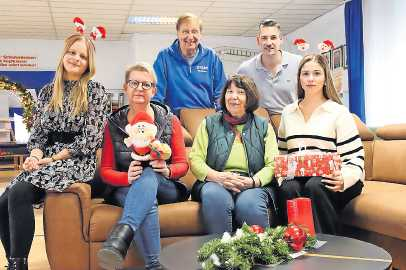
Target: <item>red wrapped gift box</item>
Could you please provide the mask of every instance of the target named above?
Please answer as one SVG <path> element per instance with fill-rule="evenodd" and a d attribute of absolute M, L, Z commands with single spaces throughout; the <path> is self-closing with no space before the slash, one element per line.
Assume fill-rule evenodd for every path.
<path fill-rule="evenodd" d="M 314 153 L 301 153 L 289 155 L 276 155 L 274 162 L 274 172 L 276 177 L 280 177 L 309 176 L 321 176 L 324 174 L 328 175 L 333 173 L 333 172 L 341 169 L 341 164 L 342 162 L 339 155 L 336 153 L 325 153 L 318 152 Z"/>

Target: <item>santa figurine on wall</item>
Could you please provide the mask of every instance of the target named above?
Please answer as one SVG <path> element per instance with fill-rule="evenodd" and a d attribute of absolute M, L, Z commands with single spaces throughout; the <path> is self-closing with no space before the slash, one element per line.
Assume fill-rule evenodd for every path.
<path fill-rule="evenodd" d="M 305 51 L 309 49 L 310 45 L 305 40 L 301 38 L 299 38 L 294 40 L 293 44 L 297 46 L 297 49 L 301 51 Z"/>
<path fill-rule="evenodd" d="M 329 51 L 333 49 L 334 49 L 334 45 L 332 41 L 330 40 L 324 40 L 324 41 L 318 44 L 318 47 L 321 53 L 324 53 Z"/>
<path fill-rule="evenodd" d="M 156 139 L 157 128 L 153 121 L 152 117 L 145 112 L 138 112 L 130 122 L 125 128 L 125 130 L 129 136 L 123 140 L 127 147 L 132 148 L 133 152 L 131 153 L 131 157 L 135 160 L 141 161 L 158 160 L 166 160 L 170 158 L 171 154 L 171 149 L 168 144 L 162 143 Z"/>

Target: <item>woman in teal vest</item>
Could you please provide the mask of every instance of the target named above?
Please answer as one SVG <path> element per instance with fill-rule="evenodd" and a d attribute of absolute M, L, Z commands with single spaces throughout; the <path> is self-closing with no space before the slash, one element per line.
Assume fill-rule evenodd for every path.
<path fill-rule="evenodd" d="M 208 233 L 214 233 L 231 232 L 245 222 L 249 224 L 256 224 L 266 228 L 276 221 L 269 216 L 276 217 L 275 194 L 274 187 L 270 185 L 273 175 L 273 159 L 278 153 L 276 138 L 272 126 L 264 119 L 252 113 L 258 108 L 258 93 L 255 84 L 252 79 L 244 75 L 234 75 L 228 80 L 220 98 L 220 104 L 223 111 L 207 117 L 201 124 L 196 135 L 189 157 L 192 171 L 198 180 L 193 187 L 192 196 L 194 200 L 201 201 L 203 218 Z"/>

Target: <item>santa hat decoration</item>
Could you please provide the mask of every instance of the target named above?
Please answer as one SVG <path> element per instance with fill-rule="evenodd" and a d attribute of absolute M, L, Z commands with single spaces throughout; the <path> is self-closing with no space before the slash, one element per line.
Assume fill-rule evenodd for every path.
<path fill-rule="evenodd" d="M 310 45 L 305 40 L 301 38 L 299 38 L 294 40 L 293 44 L 297 46 L 298 50 L 303 51 L 304 51 L 308 50 Z"/>
<path fill-rule="evenodd" d="M 76 31 L 83 35 L 83 34 L 85 30 L 85 25 L 82 19 L 78 17 L 75 17 L 73 21 L 75 25 L 76 29 Z"/>
<path fill-rule="evenodd" d="M 93 40 L 95 40 L 99 38 L 105 39 L 106 35 L 106 31 L 105 28 L 101 26 L 96 26 L 98 27 L 93 27 L 92 32 L 91 31 L 90 35 Z"/>
<path fill-rule="evenodd" d="M 90 33 L 90 37 L 94 40 L 98 39 L 99 38 L 105 39 L 106 37 L 106 30 L 103 26 L 92 27 L 92 32 Z M 85 31 L 85 25 L 84 21 L 80 18 L 79 17 L 75 17 L 73 20 L 73 23 L 74 21 L 76 31 L 83 35 Z"/>
<path fill-rule="evenodd" d="M 131 119 L 130 124 L 133 125 L 140 122 L 146 122 L 144 123 L 154 124 L 154 120 L 153 119 L 148 113 L 142 111 L 140 112 L 139 112 Z"/>
<path fill-rule="evenodd" d="M 77 31 L 83 35 L 83 34 L 85 31 L 85 24 L 81 18 L 77 17 L 76 16 L 73 20 L 74 25 L 75 23 L 76 31 Z"/>
<path fill-rule="evenodd" d="M 322 54 L 323 53 L 328 52 L 330 50 L 334 49 L 334 45 L 332 41 L 330 40 L 324 40 L 323 42 L 318 44 L 318 47 Z"/>
<path fill-rule="evenodd" d="M 156 131 L 157 133 L 157 128 L 154 124 L 154 120 L 148 113 L 144 112 L 138 112 L 133 118 L 130 122 L 125 128 L 126 132 L 128 133 L 129 137 L 124 139 L 124 143 L 128 146 L 131 146 L 137 155 L 145 155 L 151 151 L 149 144 L 155 139 Z M 135 140 L 130 138 L 138 138 Z"/>

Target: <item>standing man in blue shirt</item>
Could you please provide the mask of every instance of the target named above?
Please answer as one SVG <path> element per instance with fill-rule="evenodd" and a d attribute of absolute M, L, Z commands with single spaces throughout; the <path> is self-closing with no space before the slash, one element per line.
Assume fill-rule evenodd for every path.
<path fill-rule="evenodd" d="M 297 92 L 296 79 L 299 63 L 302 57 L 298 55 L 281 50 L 283 39 L 279 24 L 275 21 L 271 20 L 264 20 L 259 25 L 259 30 L 256 38 L 257 44 L 261 51 L 261 53 L 242 63 L 236 72 L 250 76 L 254 81 L 260 95 L 260 106 L 265 108 L 270 115 L 280 114 L 285 106 L 297 100 Z"/>
<path fill-rule="evenodd" d="M 183 108 L 216 108 L 218 99 L 225 84 L 226 80 L 222 62 L 213 49 L 203 46 L 200 42 L 202 35 L 202 20 L 193 14 L 188 13 L 179 17 L 176 24 L 177 38 L 171 46 L 160 51 L 154 64 L 154 69 L 158 77 L 157 90 L 154 100 L 162 102 L 168 105 L 175 114 L 179 116 L 179 111 Z"/>

